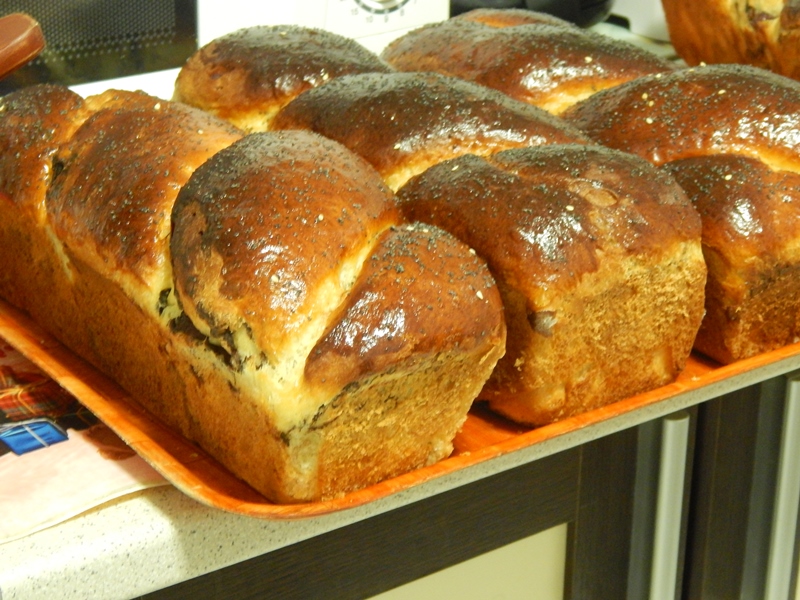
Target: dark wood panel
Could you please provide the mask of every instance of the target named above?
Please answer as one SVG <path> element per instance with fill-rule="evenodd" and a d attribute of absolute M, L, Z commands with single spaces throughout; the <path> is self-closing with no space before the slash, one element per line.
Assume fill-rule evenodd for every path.
<path fill-rule="evenodd" d="M 699 408 L 692 502 L 690 507 L 684 588 L 684 597 L 688 600 L 714 598 L 758 599 L 763 597 L 782 416 L 784 387 L 782 377 L 765 383 L 742 389 L 706 403 Z"/>
<path fill-rule="evenodd" d="M 580 484 L 576 517 L 570 524 L 568 575 L 565 594 L 568 599 L 619 600 L 627 597 L 628 569 L 630 562 L 632 523 L 636 469 L 637 430 L 631 429 L 591 442 L 583 447 Z"/>
<path fill-rule="evenodd" d="M 575 518 L 583 450 L 578 448 L 555 455 L 325 534 L 146 596 L 150 598 L 233 599 L 258 598 L 302 599 L 317 598 L 357 599 L 366 598 Z"/>

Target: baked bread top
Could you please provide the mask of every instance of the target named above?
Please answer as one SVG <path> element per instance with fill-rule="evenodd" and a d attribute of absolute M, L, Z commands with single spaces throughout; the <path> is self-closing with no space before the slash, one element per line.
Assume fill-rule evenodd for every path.
<path fill-rule="evenodd" d="M 648 76 L 599 93 L 575 106 L 562 116 L 599 143 L 637 154 L 657 165 L 691 156 L 727 153 L 738 154 L 759 159 L 776 169 L 786 169 L 800 172 L 800 83 L 759 68 L 740 65 L 709 65 L 679 70 L 673 73 Z"/>
<path fill-rule="evenodd" d="M 35 222 L 42 223 L 46 217 L 45 196 L 53 175 L 52 170 L 53 156 L 61 144 L 66 141 L 89 114 L 85 109 L 82 97 L 63 86 L 44 84 L 13 92 L 0 99 L 0 113 L 2 120 L 0 137 L 0 188 L 19 209 L 27 212 L 35 218 Z"/>
<path fill-rule="evenodd" d="M 557 114 L 573 103 L 598 91 L 647 74 L 671 71 L 674 67 L 670 62 L 630 44 L 550 18 L 535 22 L 491 20 L 486 10 L 475 19 L 469 18 L 469 13 L 411 31 L 389 44 L 380 56 L 400 71 L 432 71 L 476 82 Z"/>
<path fill-rule="evenodd" d="M 504 27 L 528 24 L 547 24 L 565 26 L 573 26 L 572 24 L 558 17 L 546 13 L 524 9 L 505 9 L 499 10 L 492 8 L 477 8 L 452 17 L 452 19 L 467 20 L 495 27 Z"/>
<path fill-rule="evenodd" d="M 562 292 L 577 285 L 583 275 L 597 270 L 599 262 L 617 255 L 637 254 L 656 261 L 676 242 L 699 239 L 700 224 L 698 215 L 674 179 L 638 157 L 603 147 L 568 144 L 509 150 L 488 157 L 464 156 L 437 165 L 411 181 L 398 192 L 404 212 L 411 218 L 438 224 L 469 244 L 488 261 L 492 269 L 525 293 L 533 305 L 548 305 Z"/>
<path fill-rule="evenodd" d="M 310 351 L 309 345 L 321 335 L 334 309 L 338 306 L 384 229 L 403 221 L 392 195 L 369 165 L 340 145 L 309 132 L 286 132 L 282 134 L 253 134 L 213 157 L 199 168 L 180 194 L 174 209 L 174 230 L 171 243 L 176 289 L 186 313 L 203 334 L 219 340 L 233 354 L 248 336 L 265 354 L 264 360 L 274 364 L 290 353 L 304 358 Z"/>
<path fill-rule="evenodd" d="M 467 153 L 483 155 L 514 147 L 537 145 L 549 143 L 589 142 L 584 134 L 545 111 L 515 100 L 497 91 L 457 78 L 431 73 L 371 73 L 344 76 L 303 94 L 280 111 L 273 123 L 274 129 L 309 129 L 341 143 L 370 162 L 381 174 L 392 189 L 398 189 L 412 176 L 441 161 Z"/>
<path fill-rule="evenodd" d="M 674 161 L 666 165 L 693 201 L 703 220 L 703 243 L 707 250 L 713 250 L 714 256 L 706 252 L 708 260 L 722 260 L 729 265 L 736 265 L 742 268 L 742 273 L 748 271 L 753 273 L 769 264 L 787 263 L 800 261 L 800 173 L 782 170 L 776 171 L 758 159 L 734 154 L 691 157 Z"/>
<path fill-rule="evenodd" d="M 85 100 L 90 115 L 53 156 L 54 177 L 47 198 L 47 209 L 56 234 L 70 252 L 100 272 L 107 272 L 133 298 L 156 313 L 163 308 L 162 291 L 171 287 L 168 246 L 172 205 L 182 185 L 186 183 L 194 169 L 219 150 L 241 137 L 241 132 L 228 123 L 200 110 L 181 104 L 165 101 L 140 92 L 110 90 Z"/>
<path fill-rule="evenodd" d="M 232 122 L 246 131 L 263 131 L 268 129 L 271 118 L 279 109 L 302 92 L 345 74 L 368 72 L 388 72 L 393 70 L 375 55 L 352 39 L 323 30 L 289 25 L 274 26 L 257 26 L 240 30 L 213 40 L 192 55 L 178 74 L 173 99 L 201 108 Z"/>
<path fill-rule="evenodd" d="M 505 336 L 502 306 L 493 280 L 484 263 L 461 242 L 434 227 L 407 225 L 395 197 L 368 163 L 333 140 L 305 131 L 253 133 L 222 150 L 199 167 L 179 193 L 172 215 L 173 232 L 170 243 L 176 295 L 185 314 L 175 326 L 190 333 L 193 328 L 223 353 L 237 377 L 237 385 L 270 390 L 263 402 L 274 404 L 280 430 L 292 427 L 313 414 L 323 400 L 341 392 L 343 386 L 402 363 L 405 369 L 417 358 L 453 351 L 467 353 L 481 346 L 497 351 Z"/>

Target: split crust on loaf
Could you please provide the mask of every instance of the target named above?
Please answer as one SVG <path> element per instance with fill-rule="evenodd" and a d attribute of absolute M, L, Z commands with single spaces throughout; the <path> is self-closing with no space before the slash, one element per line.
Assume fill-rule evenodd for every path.
<path fill-rule="evenodd" d="M 0 295 L 20 306 L 77 353 L 109 375 L 156 416 L 188 437 L 273 502 L 303 502 L 334 497 L 445 458 L 472 402 L 504 350 L 505 326 L 497 287 L 484 263 L 453 237 L 436 228 L 405 223 L 391 193 L 367 163 L 334 142 L 304 131 L 245 135 L 227 123 L 197 109 L 135 93 L 111 91 L 85 101 L 63 88 L 47 86 L 25 89 L 3 98 L 0 116 L 2 226 L 0 261 L 5 268 L 22 256 L 31 258 L 30 268 L 2 270 Z M 16 155 L 30 155 L 32 161 L 17 162 Z"/>

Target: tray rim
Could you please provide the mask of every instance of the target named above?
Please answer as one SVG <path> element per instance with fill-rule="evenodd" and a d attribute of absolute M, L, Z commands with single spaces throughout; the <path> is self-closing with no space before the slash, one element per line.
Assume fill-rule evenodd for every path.
<path fill-rule="evenodd" d="M 188 496 L 207 506 L 251 517 L 276 520 L 291 520 L 320 516 L 366 505 L 454 473 L 614 419 L 679 396 L 692 393 L 766 366 L 776 364 L 800 356 L 800 342 L 727 365 L 721 365 L 693 353 L 683 373 L 673 382 L 661 387 L 552 424 L 536 428 L 525 428 L 508 422 L 508 430 L 498 442 L 456 453 L 436 463 L 333 499 L 307 503 L 281 504 L 271 502 L 237 478 L 197 446 L 155 419 L 113 381 L 73 353 L 43 329 L 24 312 L 0 298 L 0 336 L 79 400 L 169 482 Z M 468 418 L 481 420 L 480 409 L 474 409 Z M 691 403 L 703 402 L 702 398 Z"/>

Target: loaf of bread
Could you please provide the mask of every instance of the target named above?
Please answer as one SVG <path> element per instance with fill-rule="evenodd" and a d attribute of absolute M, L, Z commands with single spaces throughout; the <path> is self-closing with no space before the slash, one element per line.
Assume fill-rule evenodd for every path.
<path fill-rule="evenodd" d="M 739 65 L 711 65 L 685 69 L 667 75 L 646 77 L 597 94 L 570 109 L 564 116 L 599 143 L 639 155 L 656 165 L 663 165 L 676 175 L 703 215 L 703 246 L 709 269 L 705 316 L 695 347 L 710 357 L 726 363 L 775 349 L 797 340 L 800 330 L 800 269 L 797 180 L 800 169 L 800 83 L 759 68 Z"/>
<path fill-rule="evenodd" d="M 800 5 L 794 0 L 749 0 L 745 2 L 732 2 L 728 0 L 705 0 L 701 2 L 690 0 L 662 0 L 663 7 L 671 42 L 679 56 L 692 66 L 704 63 L 736 63 L 758 66 L 795 79 L 800 79 Z"/>
<path fill-rule="evenodd" d="M 635 46 L 576 26 L 548 15 L 538 15 L 529 11 L 514 11 L 483 9 L 476 13 L 470 12 L 413 30 L 390 43 L 380 56 L 399 71 L 431 71 L 472 81 L 500 91 L 512 97 L 558 114 L 577 101 L 595 92 L 647 74 L 670 72 L 674 67 L 670 62 Z"/>
<path fill-rule="evenodd" d="M 278 26 L 256 26 L 239 30 L 211 41 L 194 53 L 180 70 L 176 81 L 173 99 L 197 107 L 228 120 L 247 132 L 266 131 L 275 112 L 301 93 L 342 75 L 369 72 L 388 72 L 393 70 L 375 55 L 352 39 L 328 31 L 298 26 L 282 25 Z"/>
<path fill-rule="evenodd" d="M 468 153 L 484 155 L 511 148 L 553 143 L 588 142 L 588 138 L 575 128 L 543 110 L 515 100 L 501 93 L 474 83 L 433 73 L 373 73 L 344 76 L 304 93 L 288 104 L 276 115 L 272 125 L 274 129 L 301 129 L 313 131 L 341 143 L 373 165 L 392 189 L 397 190 L 409 179 L 436 163 Z"/>
<path fill-rule="evenodd" d="M 685 366 L 702 317 L 706 269 L 700 245 L 700 218 L 673 177 L 633 155 L 597 146 L 566 144 L 509 150 L 485 157 L 469 155 L 442 162 L 409 181 L 398 193 L 402 208 L 409 218 L 439 225 L 474 248 L 487 261 L 502 293 L 508 329 L 507 350 L 481 394 L 491 408 L 519 422 L 541 426 L 671 382 Z"/>
<path fill-rule="evenodd" d="M 371 166 L 339 144 L 309 132 L 260 133 L 244 136 L 234 126 L 198 109 L 136 93 L 111 92 L 83 100 L 60 87 L 31 87 L 4 97 L 0 111 L 0 201 L 4 205 L 0 237 L 0 295 L 18 304 L 72 349 L 120 383 L 145 408 L 193 441 L 275 503 L 311 501 L 334 497 L 446 457 L 471 404 L 504 350 L 505 328 L 499 292 L 485 264 L 468 247 L 436 227 L 405 222 L 394 197 Z M 31 256 L 31 271 L 4 267 Z"/>

